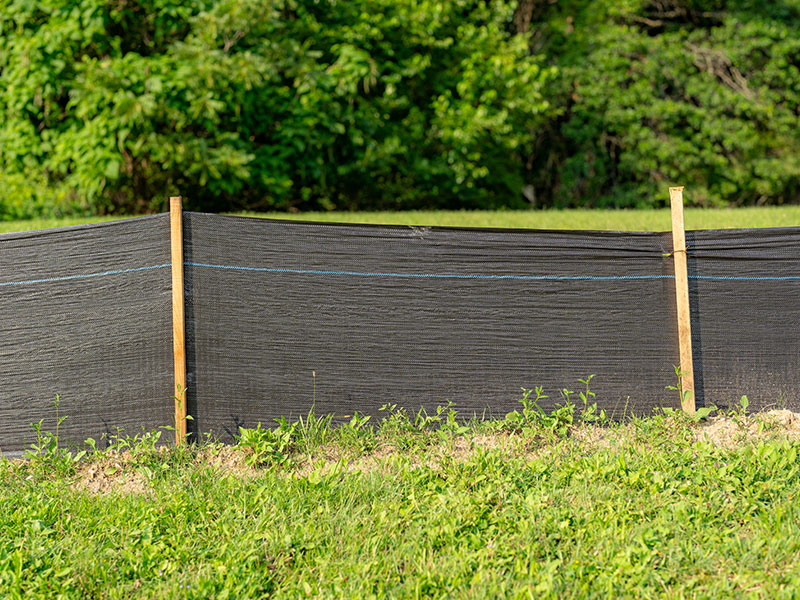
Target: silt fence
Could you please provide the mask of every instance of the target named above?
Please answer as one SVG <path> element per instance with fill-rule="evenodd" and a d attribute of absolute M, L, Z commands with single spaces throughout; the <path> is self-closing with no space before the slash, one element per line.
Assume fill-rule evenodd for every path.
<path fill-rule="evenodd" d="M 499 417 L 518 407 L 522 388 L 544 387 L 546 411 L 564 400 L 559 389 L 578 389 L 589 374 L 598 405 L 616 418 L 679 405 L 674 366 L 680 364 L 672 238 L 670 233 L 555 231 L 356 225 L 269 220 L 186 212 L 181 222 L 187 411 L 189 432 L 231 439 L 238 429 L 306 415 L 313 405 L 316 414 L 381 416 L 381 406 L 395 404 L 411 412 L 453 402 L 463 416 Z M 0 451 L 18 453 L 35 439 L 30 424 L 43 419 L 42 429 L 55 429 L 54 397 L 60 397 L 61 440 L 75 443 L 124 431 L 129 434 L 174 425 L 173 288 L 169 214 L 109 223 L 0 235 Z M 693 370 L 697 405 L 733 406 L 746 393 L 754 410 L 771 407 L 800 408 L 800 228 L 686 231 Z"/>

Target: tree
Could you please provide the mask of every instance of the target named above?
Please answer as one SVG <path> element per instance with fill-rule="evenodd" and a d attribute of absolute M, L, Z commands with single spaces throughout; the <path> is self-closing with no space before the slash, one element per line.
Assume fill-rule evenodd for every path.
<path fill-rule="evenodd" d="M 747 1 L 701 0 L 582 0 L 561 2 L 549 8 L 532 28 L 531 41 L 535 51 L 545 53 L 559 70 L 559 76 L 547 93 L 551 103 L 562 108 L 532 153 L 530 168 L 541 203 L 559 206 L 642 206 L 666 203 L 666 186 L 685 183 L 689 202 L 707 206 L 800 202 L 800 28 L 800 4 L 796 0 L 764 3 Z"/>
<path fill-rule="evenodd" d="M 0 183 L 17 201 L 0 201 L 0 214 L 12 218 L 45 211 L 141 212 L 160 209 L 169 193 L 182 192 L 191 207 L 214 210 L 451 207 L 487 207 L 519 204 L 525 179 L 524 158 L 549 108 L 540 91 L 552 72 L 530 56 L 524 36 L 510 34 L 514 7 L 501 2 L 386 0 L 275 0 L 76 0 L 0 1 L 0 86 L 7 91 L 0 99 L 5 120 L 0 130 Z"/>

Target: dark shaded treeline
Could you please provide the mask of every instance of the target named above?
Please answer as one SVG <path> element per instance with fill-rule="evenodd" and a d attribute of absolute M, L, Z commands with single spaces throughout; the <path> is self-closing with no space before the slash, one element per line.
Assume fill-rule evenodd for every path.
<path fill-rule="evenodd" d="M 278 0 L 274 2 L 218 0 L 12 0 L 0 8 L 0 219 L 81 212 L 104 213 L 162 210 L 165 196 L 179 191 L 193 208 L 208 210 L 260 210 L 542 207 L 547 206 L 646 206 L 663 203 L 667 184 L 681 182 L 689 187 L 688 201 L 708 205 L 800 202 L 800 0 L 765 3 L 715 0 L 525 0 L 510 2 L 379 0 Z"/>

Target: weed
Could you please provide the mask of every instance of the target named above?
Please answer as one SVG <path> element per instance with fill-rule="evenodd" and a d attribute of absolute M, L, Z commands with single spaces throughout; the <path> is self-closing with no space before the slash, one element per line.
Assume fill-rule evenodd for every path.
<path fill-rule="evenodd" d="M 338 428 L 338 435 L 340 444 L 360 455 L 370 451 L 374 448 L 376 443 L 374 431 L 370 424 L 371 417 L 368 415 L 360 415 L 356 410 L 349 421 Z"/>
<path fill-rule="evenodd" d="M 674 419 L 694 424 L 700 423 L 708 418 L 713 412 L 718 411 L 714 405 L 709 407 L 703 407 L 699 408 L 692 414 L 686 412 L 681 409 L 677 409 L 669 407 L 663 407 L 661 409 L 665 415 Z"/>
<path fill-rule="evenodd" d="M 739 427 L 743 431 L 747 429 L 750 421 L 748 413 L 749 401 L 748 397 L 746 395 L 742 395 L 740 399 L 739 404 L 728 411 L 728 415 Z"/>
<path fill-rule="evenodd" d="M 31 424 L 36 433 L 36 442 L 32 443 L 30 449 L 25 452 L 25 456 L 29 459 L 33 470 L 41 474 L 54 473 L 62 475 L 71 472 L 75 465 L 86 453 L 85 451 L 74 452 L 59 446 L 59 433 L 61 425 L 67 417 L 60 415 L 60 395 L 56 395 L 53 403 L 56 415 L 56 424 L 55 433 L 42 430 L 43 419 Z"/>
<path fill-rule="evenodd" d="M 568 402 L 563 405 L 557 406 L 543 422 L 545 429 L 559 437 L 566 437 L 574 421 L 574 405 Z"/>
<path fill-rule="evenodd" d="M 458 412 L 455 408 L 455 404 L 450 400 L 446 406 L 437 407 L 437 415 L 444 415 L 444 420 L 440 425 L 438 432 L 441 437 L 453 439 L 452 437 L 465 435 L 471 428 L 458 420 Z"/>
<path fill-rule="evenodd" d="M 306 418 L 300 417 L 298 421 L 296 443 L 298 450 L 310 456 L 320 447 L 326 445 L 329 441 L 331 437 L 331 427 L 333 416 L 331 413 L 321 417 L 316 415 L 313 403 Z"/>
<path fill-rule="evenodd" d="M 312 455 L 317 448 L 326 444 L 330 436 L 333 414 L 328 414 L 321 417 L 317 416 L 315 411 L 316 403 L 316 371 L 312 369 L 312 403 L 308 413 L 305 419 L 301 416 L 298 422 L 298 432 L 296 443 L 299 449 L 308 455 Z"/>
<path fill-rule="evenodd" d="M 108 453 L 122 453 L 127 452 L 134 456 L 146 455 L 154 453 L 162 435 L 162 431 L 156 430 L 146 431 L 143 427 L 141 433 L 137 433 L 133 435 L 128 434 L 123 431 L 118 429 L 116 433 L 105 437 L 107 445 L 105 451 Z"/>
<path fill-rule="evenodd" d="M 187 413 L 187 414 L 179 419 L 178 416 L 178 412 L 183 412 L 183 404 L 185 400 L 186 392 L 186 388 L 182 388 L 181 384 L 176 384 L 177 390 L 177 394 L 172 396 L 177 408 L 174 419 L 174 426 L 163 426 L 162 429 L 170 431 L 177 431 L 180 425 L 182 426 L 184 421 L 192 421 L 193 417 Z M 193 433 L 187 430 L 186 437 L 181 441 L 185 442 L 188 437 Z"/>
<path fill-rule="evenodd" d="M 285 417 L 276 420 L 279 425 L 275 430 L 262 429 L 260 421 L 255 428 L 246 428 L 240 427 L 237 439 L 239 447 L 247 452 L 245 460 L 249 466 L 263 466 L 269 464 L 282 464 L 288 460 L 298 422 L 288 424 Z"/>
<path fill-rule="evenodd" d="M 683 407 L 687 402 L 691 400 L 691 391 L 689 390 L 682 391 L 683 385 L 683 380 L 687 372 L 687 371 L 682 370 L 680 365 L 674 365 L 673 367 L 677 380 L 677 385 L 669 385 L 664 388 L 666 389 L 678 392 L 680 406 Z"/>
<path fill-rule="evenodd" d="M 584 379 L 577 380 L 584 385 L 585 389 L 578 394 L 583 406 L 580 418 L 585 423 L 605 423 L 609 420 L 604 409 L 602 409 L 598 412 L 596 402 L 588 403 L 596 397 L 596 393 L 590 390 L 590 382 L 596 376 L 593 374 Z"/>
<path fill-rule="evenodd" d="M 698 423 L 704 421 L 714 412 L 718 410 L 716 406 L 698 408 L 692 415 L 681 409 L 667 408 L 662 408 L 663 413 L 668 416 L 686 420 L 692 423 Z M 683 379 L 687 371 L 683 371 L 680 366 L 673 366 L 674 371 L 677 379 L 677 385 L 669 385 L 664 388 L 666 389 L 678 392 L 681 408 L 691 399 L 691 390 L 682 391 Z"/>
<path fill-rule="evenodd" d="M 381 435 L 387 437 L 409 432 L 415 430 L 410 421 L 406 410 L 395 403 L 393 404 L 385 404 L 381 406 L 380 411 L 386 413 L 381 422 L 379 429 Z"/>
<path fill-rule="evenodd" d="M 739 405 L 735 413 L 742 417 L 747 417 L 747 410 L 749 405 L 749 401 L 747 395 L 742 395 L 740 401 Z"/>
<path fill-rule="evenodd" d="M 415 416 L 413 426 L 416 431 L 420 433 L 430 430 L 441 422 L 441 414 L 437 409 L 437 413 L 433 415 L 429 415 L 424 407 L 421 407 Z"/>
<path fill-rule="evenodd" d="M 499 428 L 522 433 L 524 435 L 535 435 L 539 433 L 546 433 L 553 434 L 559 437 L 566 437 L 574 420 L 574 405 L 569 401 L 570 391 L 566 389 L 562 390 L 562 395 L 565 399 L 565 403 L 557 405 L 549 415 L 542 409 L 539 403 L 548 397 L 540 385 L 532 389 L 522 388 L 523 395 L 519 402 L 522 404 L 522 412 L 514 411 L 508 413 Z M 535 393 L 535 398 L 530 397 Z"/>

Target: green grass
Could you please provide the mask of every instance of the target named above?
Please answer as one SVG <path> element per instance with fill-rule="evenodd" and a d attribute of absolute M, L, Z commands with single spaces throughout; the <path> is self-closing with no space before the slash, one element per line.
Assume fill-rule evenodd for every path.
<path fill-rule="evenodd" d="M 121 217 L 117 216 L 113 217 L 106 216 L 104 217 L 70 217 L 58 219 L 38 219 L 15 221 L 0 221 L 0 233 L 4 233 L 22 231 L 27 231 L 76 225 L 111 221 L 130 217 Z"/>
<path fill-rule="evenodd" d="M 569 210 L 515 211 L 428 211 L 335 213 L 323 212 L 290 214 L 286 213 L 238 213 L 243 215 L 298 220 L 394 224 L 422 226 L 494 227 L 509 228 L 604 230 L 639 231 L 667 231 L 672 228 L 668 209 L 648 210 Z M 687 229 L 709 229 L 800 226 L 800 206 L 728 209 L 687 209 L 685 217 Z M 41 220 L 0 222 L 0 232 L 21 231 L 110 220 L 114 217 L 97 218 L 75 218 L 59 220 Z"/>
<path fill-rule="evenodd" d="M 487 227 L 510 228 L 600 230 L 627 231 L 671 231 L 670 211 L 666 209 L 622 210 L 577 210 L 512 211 L 425 211 L 391 212 L 327 213 L 322 212 L 291 214 L 267 214 L 241 213 L 246 215 L 298 220 L 393 224 L 425 226 Z M 800 226 L 800 206 L 726 209 L 685 209 L 686 229 L 711 229 Z"/>
<path fill-rule="evenodd" d="M 681 415 L 662 415 L 621 424 L 573 424 L 581 415 L 563 411 L 557 422 L 526 409 L 501 421 L 463 425 L 443 414 L 413 418 L 396 412 L 374 429 L 358 420 L 339 428 L 313 418 L 271 433 L 251 433 L 236 449 L 209 444 L 159 452 L 148 436 L 76 463 L 63 453 L 47 452 L 27 462 L 0 461 L 0 592 L 4 598 L 575 598 L 718 598 L 723 597 L 794 598 L 800 586 L 799 442 L 789 441 L 767 421 L 758 440 L 737 442 L 727 449 L 702 440 L 696 423 Z M 117 483 L 99 494 L 89 490 L 97 478 Z M 753 429 L 750 416 L 733 415 L 742 432 Z"/>

